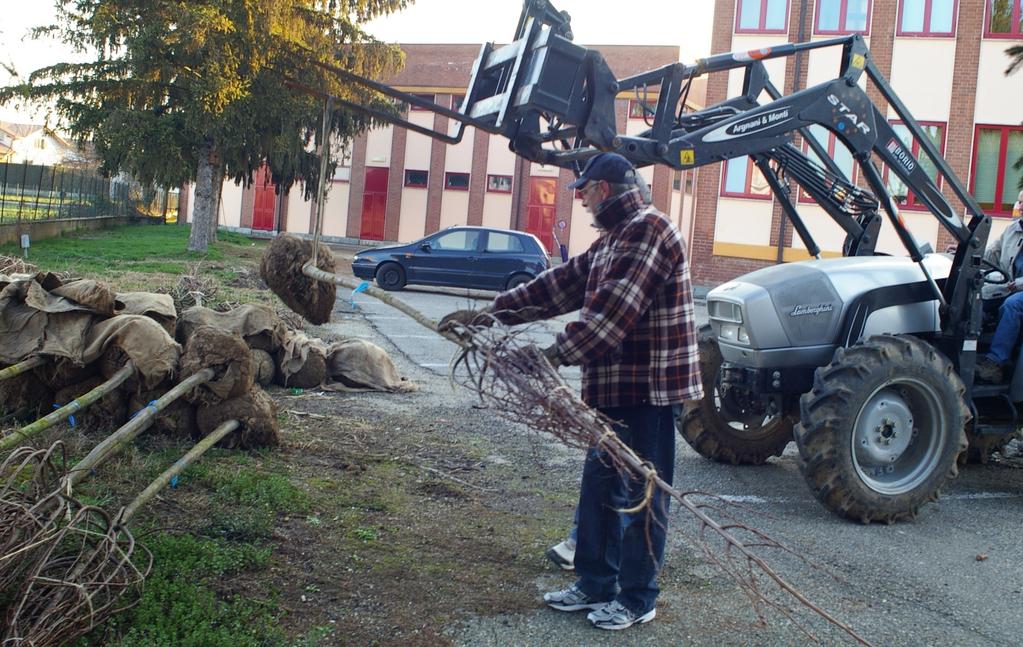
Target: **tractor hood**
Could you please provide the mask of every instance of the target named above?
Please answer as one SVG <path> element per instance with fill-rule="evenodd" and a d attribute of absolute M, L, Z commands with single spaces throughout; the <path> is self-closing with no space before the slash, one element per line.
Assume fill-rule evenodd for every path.
<path fill-rule="evenodd" d="M 769 267 L 747 274 L 710 291 L 707 300 L 710 322 L 726 361 L 749 361 L 756 351 L 776 350 L 782 352 L 804 350 L 829 359 L 850 309 L 864 295 L 881 290 L 891 290 L 896 302 L 902 286 L 918 283 L 926 279 L 919 266 L 907 257 L 874 256 L 812 260 Z M 882 333 L 924 332 L 937 329 L 938 323 L 937 301 L 892 306 L 872 312 L 866 320 L 863 336 Z M 944 254 L 928 254 L 923 261 L 933 278 L 939 282 L 948 276 L 952 260 Z M 814 362 L 797 351 L 789 358 L 776 357 L 770 361 L 791 365 Z M 755 363 L 766 361 L 761 356 Z"/>

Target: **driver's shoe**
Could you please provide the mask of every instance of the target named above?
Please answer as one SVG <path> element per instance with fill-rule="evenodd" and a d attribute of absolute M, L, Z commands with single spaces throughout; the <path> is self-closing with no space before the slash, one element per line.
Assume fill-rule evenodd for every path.
<path fill-rule="evenodd" d="M 975 371 L 977 378 L 982 381 L 995 384 L 1003 382 L 1002 368 L 999 363 L 987 356 L 983 356 L 977 363 Z"/>

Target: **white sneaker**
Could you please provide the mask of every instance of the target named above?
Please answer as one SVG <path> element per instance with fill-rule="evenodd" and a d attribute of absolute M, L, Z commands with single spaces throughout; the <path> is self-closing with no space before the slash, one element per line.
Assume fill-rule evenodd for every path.
<path fill-rule="evenodd" d="M 575 541 L 567 538 L 566 540 L 552 547 L 546 551 L 546 557 L 551 561 L 565 570 L 571 571 L 574 570 L 574 557 L 576 545 Z"/>
<path fill-rule="evenodd" d="M 604 607 L 610 603 L 605 600 L 598 600 L 589 596 L 584 593 L 573 584 L 567 589 L 545 593 L 543 597 L 545 603 L 552 608 L 561 611 L 596 610 Z"/>
<path fill-rule="evenodd" d="M 625 607 L 615 599 L 604 606 L 589 613 L 586 618 L 597 628 L 608 630 L 623 630 L 635 624 L 641 624 L 653 620 L 657 613 L 655 608 L 642 615 L 638 615 Z"/>

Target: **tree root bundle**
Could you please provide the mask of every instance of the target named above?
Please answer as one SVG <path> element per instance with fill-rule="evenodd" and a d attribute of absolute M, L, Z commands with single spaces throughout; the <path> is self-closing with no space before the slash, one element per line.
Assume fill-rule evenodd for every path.
<path fill-rule="evenodd" d="M 238 420 L 241 424 L 241 429 L 224 440 L 224 446 L 230 448 L 241 447 L 245 448 L 279 446 L 279 426 L 276 403 L 260 387 L 254 387 L 240 397 L 209 405 L 200 405 L 196 412 L 196 422 L 201 435 L 206 436 L 227 420 Z"/>
<path fill-rule="evenodd" d="M 255 382 L 261 386 L 266 387 L 273 383 L 276 372 L 276 365 L 272 356 L 265 350 L 250 347 L 250 354 L 252 359 Z"/>
<path fill-rule="evenodd" d="M 277 236 L 266 249 L 261 262 L 260 275 L 269 288 L 291 309 L 312 323 L 319 325 L 328 322 L 336 300 L 336 288 L 333 283 L 326 283 L 309 278 L 303 274 L 303 268 L 312 258 L 313 243 L 287 234 Z M 335 265 L 330 249 L 321 244 L 318 249 L 316 267 L 328 273 L 334 273 Z"/>
<path fill-rule="evenodd" d="M 205 368 L 213 369 L 214 377 L 200 385 L 191 396 L 194 400 L 206 403 L 213 403 L 238 397 L 249 391 L 253 384 L 254 371 L 250 351 L 240 336 L 212 326 L 199 326 L 185 344 L 185 352 L 181 360 L 180 370 L 182 375 L 191 375 Z"/>

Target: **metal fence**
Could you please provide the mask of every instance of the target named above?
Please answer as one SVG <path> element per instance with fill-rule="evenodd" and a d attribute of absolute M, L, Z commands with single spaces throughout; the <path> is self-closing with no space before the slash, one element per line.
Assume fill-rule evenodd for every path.
<path fill-rule="evenodd" d="M 178 201 L 177 190 L 167 191 L 154 189 L 145 190 L 136 183 L 122 178 L 103 178 L 95 170 L 70 167 L 35 165 L 24 163 L 0 163 L 0 225 L 25 221 L 124 215 L 140 215 L 176 218 Z"/>

